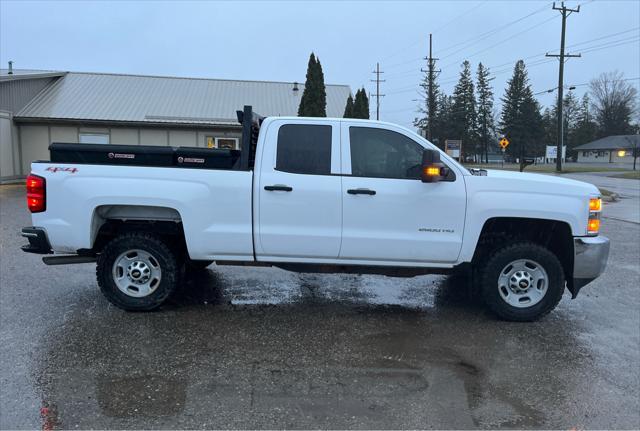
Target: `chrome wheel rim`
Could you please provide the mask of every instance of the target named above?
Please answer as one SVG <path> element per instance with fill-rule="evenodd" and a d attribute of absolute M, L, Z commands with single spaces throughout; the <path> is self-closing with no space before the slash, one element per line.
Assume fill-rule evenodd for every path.
<path fill-rule="evenodd" d="M 505 266 L 500 273 L 498 280 L 498 290 L 501 297 L 507 304 L 517 308 L 525 308 L 533 306 L 540 302 L 544 297 L 548 289 L 549 279 L 547 274 L 543 267 L 538 263 L 529 259 L 520 259 L 512 262 Z"/>
<path fill-rule="evenodd" d="M 132 249 L 121 254 L 115 259 L 112 270 L 114 282 L 120 291 L 129 296 L 139 298 L 147 296 L 153 293 L 158 287 L 160 283 L 162 272 L 158 260 L 152 255 L 146 251 L 138 249 Z"/>

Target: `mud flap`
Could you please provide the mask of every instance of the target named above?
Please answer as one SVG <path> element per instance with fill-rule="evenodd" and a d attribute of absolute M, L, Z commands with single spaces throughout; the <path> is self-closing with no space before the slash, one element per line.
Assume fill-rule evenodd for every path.
<path fill-rule="evenodd" d="M 593 281 L 595 278 L 591 279 L 585 278 L 572 278 L 568 279 L 566 284 L 568 289 L 572 296 L 572 300 L 576 298 L 580 290 L 586 285 Z"/>

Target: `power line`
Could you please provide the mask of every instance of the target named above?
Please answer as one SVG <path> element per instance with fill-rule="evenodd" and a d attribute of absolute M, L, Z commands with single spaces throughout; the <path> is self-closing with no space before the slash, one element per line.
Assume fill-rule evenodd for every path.
<path fill-rule="evenodd" d="M 481 50 L 477 51 L 470 55 L 465 56 L 464 59 L 468 59 L 486 51 L 490 50 L 499 45 L 509 41 L 512 41 L 515 37 L 534 29 L 543 25 L 557 18 L 557 16 L 552 16 L 536 24 L 516 33 L 489 46 Z M 461 60 L 458 60 L 443 66 L 445 68 L 456 64 Z"/>
<path fill-rule="evenodd" d="M 636 36 L 636 37 L 618 40 L 619 41 L 612 41 L 612 42 L 608 44 L 591 47 L 588 47 L 584 50 L 581 52 L 586 53 L 591 52 L 607 48 L 610 48 L 631 43 L 634 43 L 640 41 L 640 38 Z M 618 42 L 620 43 L 615 43 Z"/>
<path fill-rule="evenodd" d="M 633 77 L 635 78 L 630 78 L 614 80 L 610 80 L 607 82 L 623 82 L 636 80 L 640 80 L 640 77 Z M 570 90 L 575 89 L 575 87 L 586 86 L 592 84 L 589 82 L 585 82 L 587 83 L 574 84 L 570 84 L 569 87 Z M 547 93 L 551 93 L 556 90 L 557 90 L 557 87 L 553 87 L 555 88 L 534 93 L 532 94 L 535 95 L 539 95 Z"/>
<path fill-rule="evenodd" d="M 427 96 L 426 100 L 427 116 L 427 136 L 430 141 L 432 137 L 432 125 L 435 115 L 436 105 L 434 87 L 436 76 L 440 71 L 435 71 L 435 61 L 438 59 L 433 57 L 432 48 L 432 34 L 429 34 L 429 56 L 425 58 L 428 62 L 426 71 L 421 69 L 421 71 L 427 73 Z"/>
<path fill-rule="evenodd" d="M 458 15 L 453 18 L 430 33 L 434 34 L 445 28 L 454 22 L 473 11 L 485 3 L 489 0 L 485 0 L 477 3 L 477 4 Z M 421 43 L 422 41 L 422 37 L 421 39 L 409 45 L 404 46 L 404 47 L 390 55 L 382 58 L 382 60 L 387 60 Z M 386 68 L 394 67 L 393 65 Z M 415 61 L 420 59 L 412 60 L 410 61 Z M 406 64 L 405 62 L 400 64 Z"/>
<path fill-rule="evenodd" d="M 623 34 L 639 30 L 640 26 L 627 30 L 606 35 L 596 38 L 588 40 L 573 44 L 567 45 L 567 48 L 573 48 L 584 44 L 589 43 Z M 526 60 L 544 55 L 544 54 L 549 51 L 545 51 L 540 53 L 526 57 L 522 58 L 518 58 L 498 65 L 489 66 L 489 68 L 499 68 L 508 65 L 510 65 L 519 60 Z"/>
<path fill-rule="evenodd" d="M 467 48 L 504 30 L 528 18 L 546 10 L 552 3 L 548 3 L 544 6 L 510 22 L 504 23 L 498 28 L 480 34 L 476 36 L 451 45 L 440 51 L 445 52 L 461 45 L 465 45 L 465 47 L 452 53 L 447 56 L 448 57 Z M 387 66 L 385 67 L 388 69 L 407 64 L 421 60 L 421 58 L 416 58 L 409 60 Z M 418 44 L 419 42 L 415 43 L 400 49 L 404 50 L 409 48 Z"/>
<path fill-rule="evenodd" d="M 566 7 L 562 1 L 561 7 L 557 8 L 554 1 L 553 10 L 560 11 L 562 18 L 561 36 L 560 47 L 560 52 L 558 55 L 546 54 L 547 57 L 554 57 L 559 59 L 558 95 L 557 114 L 558 121 L 557 134 L 557 146 L 556 169 L 557 172 L 561 172 L 562 168 L 562 161 L 563 135 L 563 114 L 562 110 L 563 96 L 563 80 L 565 57 L 580 57 L 580 54 L 565 54 L 566 18 L 572 13 L 579 13 L 580 9 L 580 5 L 575 9 L 571 9 Z"/>
<path fill-rule="evenodd" d="M 376 96 L 376 120 L 379 120 L 380 108 L 380 97 L 384 97 L 385 95 L 384 94 L 380 94 L 380 83 L 386 81 L 380 79 L 380 74 L 385 72 L 379 70 L 381 69 L 380 68 L 379 63 L 376 63 L 376 68 L 377 69 L 372 72 L 376 75 L 376 79 L 370 81 L 375 82 L 376 82 L 376 93 L 371 96 Z"/>
<path fill-rule="evenodd" d="M 551 3 L 547 3 L 542 7 L 533 11 L 530 13 L 517 19 L 507 23 L 501 24 L 499 28 L 490 30 L 474 37 L 465 40 L 454 44 L 441 50 L 441 51 L 445 52 L 451 49 L 461 45 L 465 45 L 465 49 L 476 44 L 477 43 L 492 36 L 505 29 L 510 27 L 515 24 L 546 10 Z M 461 50 L 457 50 L 457 51 L 453 53 L 448 55 L 449 56 L 455 54 Z M 466 45 L 471 42 L 473 42 L 469 45 Z"/>

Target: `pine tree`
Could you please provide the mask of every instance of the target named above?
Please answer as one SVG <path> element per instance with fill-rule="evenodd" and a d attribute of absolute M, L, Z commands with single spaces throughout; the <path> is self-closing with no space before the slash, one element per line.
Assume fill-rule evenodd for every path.
<path fill-rule="evenodd" d="M 484 156 L 485 162 L 488 163 L 488 155 L 489 141 L 494 133 L 493 108 L 494 102 L 492 89 L 489 82 L 493 80 L 490 76 L 490 71 L 479 62 L 477 73 L 477 114 L 477 118 L 479 135 Z"/>
<path fill-rule="evenodd" d="M 503 104 L 500 123 L 501 132 L 509 139 L 510 144 L 507 148 L 507 153 L 521 160 L 523 157 L 544 154 L 544 145 L 542 141 L 544 137 L 542 119 L 538 102 L 534 97 L 530 86 L 524 62 L 520 59 L 515 66 L 512 78 L 508 81 L 506 90 L 502 100 Z"/>
<path fill-rule="evenodd" d="M 422 115 L 414 120 L 413 125 L 425 131 L 425 135 L 429 139 L 427 131 L 431 129 L 431 139 L 434 140 L 436 139 L 435 131 L 436 127 L 438 106 L 438 102 L 440 95 L 439 85 L 437 83 L 437 73 L 429 74 L 427 69 L 420 85 L 424 90 L 424 105 L 418 108 L 418 113 Z M 431 85 L 432 91 L 432 97 L 430 97 L 429 89 Z M 433 112 L 433 118 L 430 119 L 429 112 Z M 435 69 L 435 59 L 434 61 L 434 67 Z"/>
<path fill-rule="evenodd" d="M 343 116 L 343 118 L 354 118 L 353 116 L 354 104 L 352 95 L 350 94 L 348 97 L 346 104 L 345 109 Z"/>
<path fill-rule="evenodd" d="M 369 101 L 365 89 L 361 87 L 356 93 L 354 101 L 353 110 L 353 118 L 369 119 Z"/>
<path fill-rule="evenodd" d="M 321 65 L 319 59 L 316 59 L 315 55 L 311 53 L 308 64 L 305 85 L 298 111 L 298 116 L 317 117 L 326 117 L 326 90 L 324 82 L 324 77 Z"/>
<path fill-rule="evenodd" d="M 588 94 L 585 94 L 580 103 L 575 128 L 572 134 L 572 140 L 577 145 L 585 144 L 593 141 L 597 138 L 598 126 L 593 117 L 591 110 L 591 103 Z M 578 157 L 574 150 L 573 158 Z"/>
<path fill-rule="evenodd" d="M 554 105 L 554 108 L 545 108 L 545 109 L 542 115 L 543 139 L 545 146 L 557 146 L 557 115 L 555 107 L 557 105 Z"/>
<path fill-rule="evenodd" d="M 434 120 L 434 128 L 432 131 L 432 135 L 433 143 L 439 147 L 439 148 L 444 150 L 444 144 L 446 139 L 454 136 L 454 123 L 452 107 L 453 103 L 452 97 L 442 93 L 440 93 L 437 102 L 437 108 Z"/>
<path fill-rule="evenodd" d="M 477 129 L 476 102 L 474 94 L 474 85 L 471 74 L 470 63 L 465 60 L 462 65 L 463 69 L 460 73 L 460 78 L 454 89 L 453 96 L 453 104 L 452 108 L 453 122 L 455 137 L 462 140 L 463 147 L 467 152 L 472 151 L 476 148 L 477 142 Z"/>
<path fill-rule="evenodd" d="M 567 149 L 567 157 L 573 156 L 574 154 L 573 148 L 578 145 L 574 138 L 574 132 L 576 128 L 580 109 L 574 93 L 570 90 L 565 96 L 563 100 L 563 142 Z"/>

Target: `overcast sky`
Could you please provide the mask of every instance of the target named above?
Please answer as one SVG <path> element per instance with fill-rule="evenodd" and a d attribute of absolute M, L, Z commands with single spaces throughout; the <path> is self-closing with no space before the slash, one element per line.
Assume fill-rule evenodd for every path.
<path fill-rule="evenodd" d="M 409 126 L 415 116 L 418 85 L 427 50 L 428 33 L 433 33 L 434 54 L 442 71 L 439 78 L 444 91 L 451 93 L 463 59 L 470 59 L 474 72 L 480 60 L 495 73 L 494 90 L 497 98 L 501 97 L 516 59 L 524 58 L 535 93 L 557 87 L 558 60 L 544 58 L 544 52 L 558 52 L 561 26 L 560 12 L 552 10 L 551 2 L 505 1 L 391 2 L 200 2 L 106 1 L 101 2 L 17 1 L 0 0 L 0 62 L 4 69 L 9 59 L 20 68 L 303 82 L 310 51 L 315 52 L 321 60 L 326 83 L 349 84 L 353 91 L 362 86 L 375 91 L 372 71 L 379 60 L 385 81 L 381 86 L 381 119 Z M 585 0 L 566 2 L 571 8 L 581 4 L 580 13 L 572 14 L 567 21 L 567 45 L 570 52 L 583 53 L 583 58 L 568 60 L 565 70 L 565 84 L 583 84 L 604 71 L 620 70 L 626 78 L 640 78 L 640 2 L 636 0 L 623 1 Z M 545 93 L 537 96 L 543 106 L 553 104 L 553 94 Z M 580 96 L 589 87 L 582 85 L 575 89 Z M 640 79 L 628 81 L 638 87 Z M 372 98 L 372 112 L 375 116 L 375 102 Z"/>

